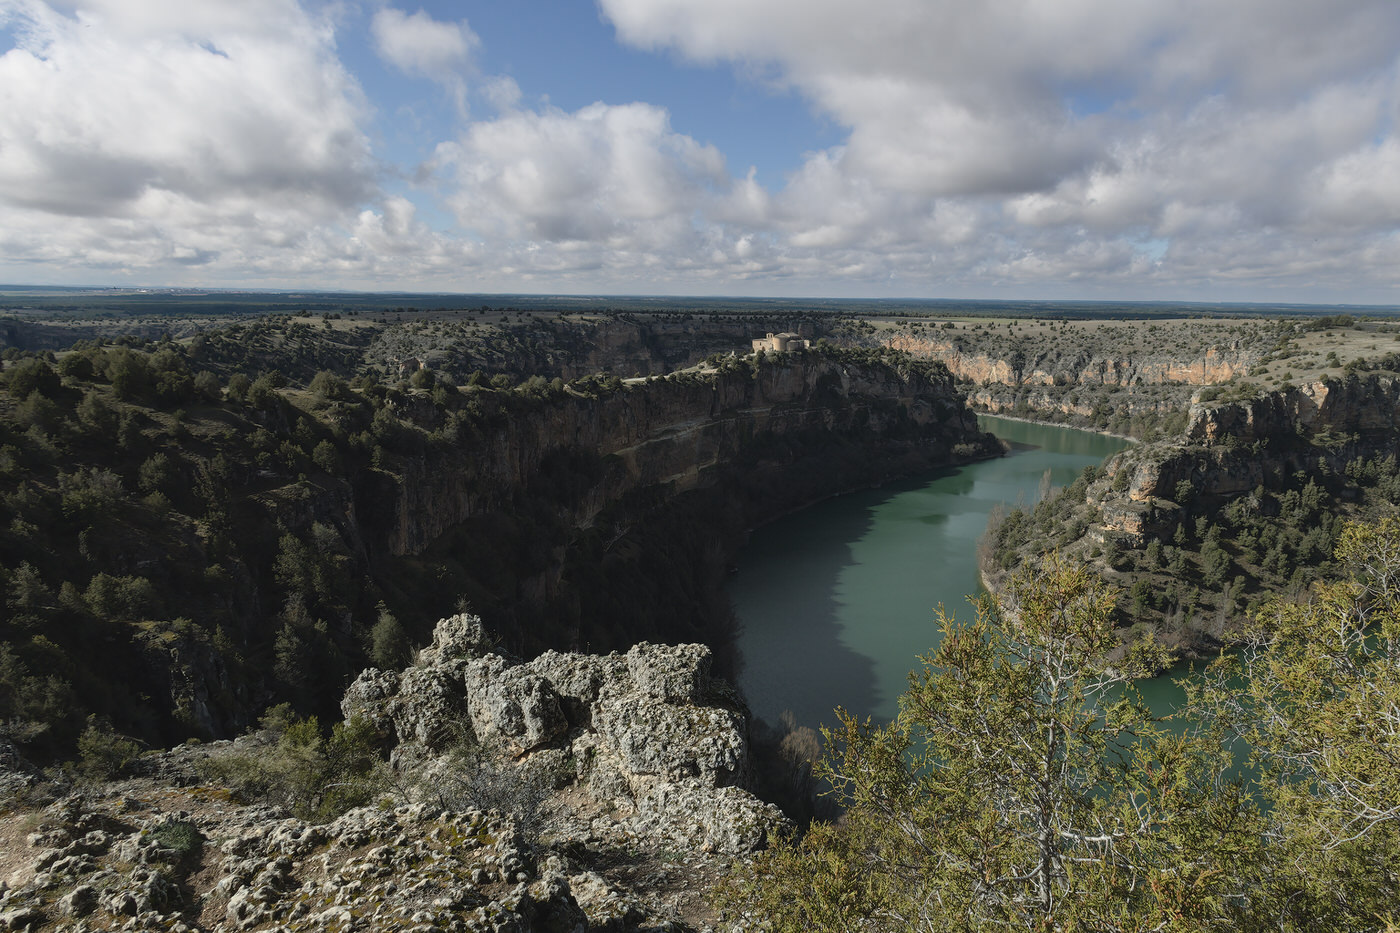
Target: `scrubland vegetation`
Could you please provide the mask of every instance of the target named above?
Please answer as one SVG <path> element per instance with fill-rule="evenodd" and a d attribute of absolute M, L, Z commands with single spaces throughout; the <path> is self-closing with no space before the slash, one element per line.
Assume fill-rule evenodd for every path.
<path fill-rule="evenodd" d="M 1391 520 L 1342 528 L 1334 556 L 1344 576 L 1296 597 L 1273 597 L 1253 614 L 1245 650 L 1212 663 L 1205 678 L 1190 685 L 1188 707 L 1164 722 L 1153 718 L 1129 680 L 1161 663 L 1161 647 L 1148 640 L 1112 665 L 1114 593 L 1093 572 L 1054 557 L 1009 579 L 999 596 L 984 598 L 972 623 L 943 618 L 944 639 L 902 697 L 900 717 L 887 726 L 841 718 L 820 769 L 846 813 L 761 856 L 730 888 L 730 912 L 778 931 L 1062 929 L 1165 930 L 1392 930 L 1400 882 L 1394 868 L 1400 839 L 1400 735 L 1394 727 L 1400 712 L 1400 521 Z"/>
<path fill-rule="evenodd" d="M 1400 900 L 1396 718 L 1400 716 L 1399 553 L 1400 467 L 1386 437 L 1316 431 L 1249 441 L 1185 439 L 1190 406 L 1221 406 L 1321 380 L 1389 379 L 1400 370 L 1396 324 L 1337 315 L 1307 320 L 1034 320 L 787 312 L 760 317 L 701 307 L 643 315 L 603 308 L 570 314 L 486 306 L 428 313 L 391 309 L 145 323 L 120 337 L 121 321 L 12 319 L 0 386 L 0 733 L 41 759 L 75 762 L 63 779 L 96 780 L 128 772 L 148 745 L 235 733 L 261 719 L 265 754 L 221 759 L 212 776 L 241 794 L 319 821 L 374 798 L 393 777 L 363 722 L 336 722 L 339 691 L 363 666 L 402 667 L 435 619 L 463 601 L 509 611 L 562 540 L 561 507 L 595 485 L 605 464 L 584 450 L 546 462 L 510 510 L 411 556 L 390 554 L 363 529 L 385 530 L 399 485 L 552 403 L 611 397 L 647 377 L 698 385 L 711 375 L 754 375 L 780 358 L 745 356 L 750 335 L 803 328 L 827 358 L 941 377 L 944 358 L 977 404 L 1013 415 L 1127 434 L 1146 442 L 1059 489 L 997 514 L 983 545 L 983 569 L 996 590 L 971 623 L 952 622 L 889 726 L 844 720 L 823 742 L 792 723 L 756 738 L 762 790 L 812 830 L 778 847 L 730 890 L 731 909 L 776 929 L 1386 929 Z M 646 528 L 634 520 L 654 502 L 627 502 L 601 511 L 563 568 L 574 603 L 547 607 L 576 620 L 582 603 L 602 619 L 644 614 L 666 630 L 695 638 L 687 611 L 717 612 L 715 527 L 743 521 L 731 502 L 680 497 Z M 1147 714 L 1128 681 L 1184 653 L 1210 658 L 1241 644 L 1193 688 L 1191 708 L 1164 724 Z M 1248 487 L 1215 493 L 1200 473 L 1137 501 L 1130 484 L 1185 451 L 1224 468 L 1271 463 Z M 528 812 L 537 789 L 466 764 L 485 783 L 444 788 L 455 800 Z M 591 628 L 592 648 L 626 646 L 632 631 Z M 754 460 L 791 454 L 789 438 L 755 443 Z M 509 647 L 539 646 L 523 628 L 503 632 Z"/>

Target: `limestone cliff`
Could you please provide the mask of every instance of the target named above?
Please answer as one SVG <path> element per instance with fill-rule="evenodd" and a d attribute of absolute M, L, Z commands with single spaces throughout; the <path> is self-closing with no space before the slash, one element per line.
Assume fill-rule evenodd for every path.
<path fill-rule="evenodd" d="M 944 363 L 956 379 L 968 386 L 969 403 L 978 411 L 1027 417 L 1141 437 L 1180 430 L 1182 412 L 1193 387 L 1224 383 L 1246 374 L 1265 356 L 1271 344 L 1270 330 L 1243 337 L 1219 324 L 1177 322 L 1171 338 L 1157 324 L 1090 323 L 1061 333 L 1052 325 L 1023 324 L 1015 335 L 991 327 L 959 330 L 947 336 L 915 330 L 896 330 L 881 338 L 884 346 Z"/>
<path fill-rule="evenodd" d="M 1271 487 L 1299 471 L 1338 470 L 1353 459 L 1393 450 L 1400 419 L 1400 380 L 1385 374 L 1325 381 L 1264 393 L 1246 399 L 1192 403 L 1184 438 L 1123 451 L 1107 464 L 1110 478 L 1125 470 L 1129 478 L 1116 483 L 1122 490 L 1104 498 L 1105 512 L 1119 517 L 1106 523 L 1109 529 L 1137 536 L 1149 528 L 1157 500 L 1175 500 L 1183 482 L 1196 499 L 1221 500 L 1261 487 Z"/>
<path fill-rule="evenodd" d="M 722 476 L 722 468 L 776 438 L 799 438 L 806 449 L 821 446 L 821 438 L 859 434 L 873 440 L 878 461 L 867 482 L 876 482 L 900 470 L 901 457 L 931 466 L 992 451 L 946 374 L 879 363 L 849 363 L 828 355 L 786 354 L 704 374 L 646 378 L 601 397 L 560 396 L 521 413 L 441 458 L 404 463 L 386 548 L 395 555 L 418 554 L 448 529 L 472 516 L 508 507 L 549 470 L 551 458 L 575 450 L 598 462 L 598 477 L 587 489 L 579 490 L 565 506 L 574 526 L 587 526 L 605 505 L 640 487 L 665 486 L 672 495 L 714 484 Z M 765 457 L 765 468 L 781 467 L 781 453 Z M 955 454 L 955 445 L 973 445 Z"/>
<path fill-rule="evenodd" d="M 1107 347 L 1076 347 L 1073 351 L 1044 346 L 1019 347 L 1007 354 L 994 354 L 963 346 L 960 342 L 896 333 L 885 342 L 892 348 L 920 357 L 943 361 L 956 378 L 980 384 L 993 383 L 1028 386 L 1171 384 L 1208 385 L 1226 382 L 1246 373 L 1262 354 L 1262 349 L 1234 344 L 1196 348 L 1177 354 L 1161 351 L 1127 355 Z"/>
<path fill-rule="evenodd" d="M 444 600 L 432 608 L 446 610 L 462 594 L 499 623 L 514 650 L 527 655 L 548 648 L 622 649 L 639 640 L 722 642 L 727 610 L 720 590 L 725 570 L 744 529 L 836 493 L 952 463 L 1001 454 L 995 439 L 982 433 L 946 371 L 935 364 L 899 362 L 864 351 L 830 350 L 727 359 L 713 368 L 634 380 L 587 398 L 566 390 L 488 423 L 449 449 L 399 461 L 378 487 L 361 490 L 353 506 L 370 547 L 397 561 L 446 561 L 465 570 L 417 596 Z"/>

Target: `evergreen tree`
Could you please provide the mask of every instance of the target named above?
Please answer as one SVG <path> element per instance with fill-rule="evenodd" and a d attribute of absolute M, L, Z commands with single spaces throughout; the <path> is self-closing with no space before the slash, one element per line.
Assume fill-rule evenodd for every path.
<path fill-rule="evenodd" d="M 371 643 L 370 658 L 374 665 L 381 669 L 393 671 L 406 667 L 412 659 L 412 647 L 405 629 L 382 601 L 378 605 L 378 619 L 371 632 Z"/>
<path fill-rule="evenodd" d="M 818 825 L 800 842 L 776 846 L 736 890 L 737 910 L 766 918 L 773 930 L 1192 929 L 1239 909 L 1225 871 L 1250 850 L 1242 791 L 1217 781 L 1227 762 L 1218 743 L 1174 736 L 1154 720 L 1128 679 L 1162 664 L 1164 654 L 1149 640 L 1132 657 L 1109 664 L 1108 653 L 1118 643 L 1111 624 L 1115 594 L 1089 572 L 1051 558 L 1040 569 L 1013 577 L 1001 597 L 983 599 L 974 622 L 960 626 L 940 612 L 944 639 L 902 697 L 899 719 L 883 728 L 840 714 L 841 727 L 829 734 L 824 773 L 847 811 L 839 825 Z"/>

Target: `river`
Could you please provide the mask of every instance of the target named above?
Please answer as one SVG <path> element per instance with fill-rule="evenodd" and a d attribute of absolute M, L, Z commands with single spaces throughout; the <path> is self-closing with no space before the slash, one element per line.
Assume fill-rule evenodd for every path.
<path fill-rule="evenodd" d="M 742 659 L 739 682 L 755 714 L 773 724 L 789 709 L 799 725 L 835 724 L 834 707 L 879 720 L 893 719 L 910 670 L 938 644 L 933 608 L 941 604 L 961 619 L 972 615 L 966 596 L 979 590 L 975 553 L 989 514 L 998 504 L 1033 506 L 1047 468 L 1054 486 L 1068 485 L 1086 468 L 1127 446 L 1124 440 L 1094 433 L 983 416 L 980 425 L 1012 445 L 1010 455 L 828 500 L 755 530 L 739 556 L 727 588 L 741 626 L 738 645 Z M 1169 699 L 1171 684 L 1160 679 L 1163 702 Z"/>

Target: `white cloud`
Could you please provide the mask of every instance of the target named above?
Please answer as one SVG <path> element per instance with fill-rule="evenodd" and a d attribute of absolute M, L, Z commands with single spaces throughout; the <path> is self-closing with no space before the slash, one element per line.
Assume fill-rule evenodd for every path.
<path fill-rule="evenodd" d="M 283 222 L 297 229 L 332 219 L 375 194 L 373 157 L 360 124 L 366 109 L 356 84 L 333 57 L 331 30 L 289 1 L 262 0 L 244 5 L 96 0 L 71 17 L 37 1 L 0 6 L 20 28 L 20 43 L 0 57 L 0 204 L 17 223 L 32 220 L 43 249 L 57 257 L 62 242 L 72 242 L 73 260 L 105 264 L 126 254 L 135 263 L 156 262 L 164 255 L 203 257 L 237 249 L 231 237 Z M 38 222 L 45 214 L 66 217 L 66 222 Z M 179 245 L 185 239 L 200 244 L 191 251 Z"/>
<path fill-rule="evenodd" d="M 895 270 L 906 283 L 983 282 L 990 286 L 1091 280 L 1112 287 L 1134 282 L 1193 290 L 1214 279 L 1275 284 L 1356 281 L 1373 290 L 1393 285 L 1396 273 L 1372 262 L 1393 254 L 1400 156 L 1400 8 L 1391 0 L 1175 0 L 1127 4 L 1117 0 L 895 0 L 859 5 L 837 0 L 599 0 L 624 43 L 759 73 L 796 92 L 848 130 L 842 144 L 816 154 L 770 199 L 767 220 L 794 269 L 822 250 L 862 276 Z M 1169 241 L 1145 255 L 1138 242 Z"/>
<path fill-rule="evenodd" d="M 371 27 L 377 51 L 384 60 L 405 72 L 441 80 L 456 75 L 469 65 L 472 54 L 479 44 L 479 39 L 465 21 L 454 23 L 435 20 L 421 9 L 411 15 L 394 8 L 386 8 L 375 12 Z"/>
<path fill-rule="evenodd" d="M 440 150 L 440 161 L 453 167 L 458 189 L 451 202 L 462 224 L 489 237 L 556 243 L 575 241 L 638 249 L 686 238 L 691 228 L 690 216 L 713 191 L 729 183 L 721 153 L 671 129 L 666 110 L 645 104 L 607 105 L 598 102 L 571 114 L 559 110 L 511 111 L 494 120 L 473 123 L 461 140 Z"/>
<path fill-rule="evenodd" d="M 483 76 L 473 90 L 496 116 L 469 120 L 466 79 L 474 74 L 481 44 L 467 23 L 376 4 L 312 6 L 297 0 L 0 0 L 0 23 L 18 37 L 0 63 L 0 269 L 85 269 L 147 277 L 361 286 L 668 291 L 831 292 L 1199 295 L 1230 288 L 1303 300 L 1313 294 L 1382 294 L 1396 286 L 1400 238 L 1400 7 L 1392 0 L 877 0 L 598 0 L 623 42 L 699 61 L 722 62 L 800 97 L 844 132 L 839 144 L 806 155 L 782 185 L 765 187 L 755 171 L 731 178 L 722 153 L 673 123 L 664 100 L 609 100 L 571 111 L 530 106 L 512 76 Z M 441 100 L 383 101 L 377 118 L 342 58 L 359 45 L 336 30 L 361 29 L 385 63 L 448 88 L 458 110 L 440 123 Z M 426 165 L 390 164 L 404 149 L 445 123 L 455 127 Z"/>

